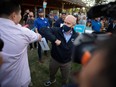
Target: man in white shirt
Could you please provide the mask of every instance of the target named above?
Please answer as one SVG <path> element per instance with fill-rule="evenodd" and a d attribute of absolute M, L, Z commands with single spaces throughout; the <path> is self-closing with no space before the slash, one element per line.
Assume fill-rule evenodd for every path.
<path fill-rule="evenodd" d="M 30 75 L 30 71 L 28 61 L 27 48 L 29 44 L 30 43 L 38 40 L 39 42 L 41 39 L 41 35 L 39 34 L 37 34 L 30 30 L 26 28 L 21 26 L 19 23 L 19 22 L 21 18 L 21 9 L 19 3 L 18 4 L 17 0 L 0 0 L 0 37 L 4 42 L 4 46 L 2 52 L 3 59 L 3 63 L 1 67 L 0 68 L 0 87 L 28 87 L 29 84 L 31 79 Z"/>

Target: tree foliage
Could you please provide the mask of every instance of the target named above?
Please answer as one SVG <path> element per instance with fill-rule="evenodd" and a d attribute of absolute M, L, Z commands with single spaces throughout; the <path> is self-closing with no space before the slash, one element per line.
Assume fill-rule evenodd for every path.
<path fill-rule="evenodd" d="M 108 1 L 106 0 L 95 0 L 95 4 L 98 5 L 99 5 L 103 3 Z"/>

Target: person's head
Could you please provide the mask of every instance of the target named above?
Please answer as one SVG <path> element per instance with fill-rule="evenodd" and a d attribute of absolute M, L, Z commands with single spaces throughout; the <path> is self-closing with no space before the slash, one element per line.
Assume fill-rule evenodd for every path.
<path fill-rule="evenodd" d="M 105 23 L 107 19 L 105 19 L 107 18 L 102 16 L 100 19 L 101 22 Z"/>
<path fill-rule="evenodd" d="M 74 16 L 76 19 L 76 24 L 79 24 L 79 18 L 78 14 L 75 14 Z"/>
<path fill-rule="evenodd" d="M 28 8 L 25 12 L 25 13 L 29 13 L 30 12 Z"/>
<path fill-rule="evenodd" d="M 54 19 L 53 13 L 50 13 L 49 16 L 49 18 Z"/>
<path fill-rule="evenodd" d="M 34 13 L 33 12 L 29 12 L 29 17 L 32 18 L 34 17 Z"/>
<path fill-rule="evenodd" d="M 69 27 L 73 28 L 75 26 L 76 22 L 76 18 L 72 15 L 68 15 L 68 17 L 67 15 L 64 21 L 64 24 L 68 26 Z"/>
<path fill-rule="evenodd" d="M 65 17 L 63 28 L 65 32 L 67 32 L 73 29 L 76 23 L 76 18 L 72 15 L 68 15 L 67 17 L 66 15 L 66 19 Z"/>
<path fill-rule="evenodd" d="M 100 21 L 100 17 L 97 17 L 93 19 L 96 21 Z"/>
<path fill-rule="evenodd" d="M 116 19 L 114 19 L 113 22 L 114 23 L 116 24 Z"/>
<path fill-rule="evenodd" d="M 85 15 L 82 17 L 82 20 L 86 20 L 87 19 Z"/>
<path fill-rule="evenodd" d="M 0 0 L 0 17 L 2 18 L 6 18 L 11 20 L 16 24 L 18 24 L 20 22 L 21 18 L 21 8 L 19 2 L 16 0 Z"/>
<path fill-rule="evenodd" d="M 115 84 L 116 78 L 116 45 L 115 47 L 116 43 L 116 37 L 113 37 L 105 41 L 101 44 L 98 47 L 94 53 L 91 59 L 86 66 L 84 66 L 81 72 L 80 77 L 80 87 L 116 87 L 116 82 Z"/>
<path fill-rule="evenodd" d="M 64 12 L 61 13 L 61 18 L 64 20 L 66 17 L 66 13 Z"/>
<path fill-rule="evenodd" d="M 39 18 L 40 17 L 44 17 L 44 11 L 41 7 L 38 11 Z"/>
<path fill-rule="evenodd" d="M 90 20 L 88 20 L 86 24 L 86 26 L 91 27 L 92 25 Z"/>

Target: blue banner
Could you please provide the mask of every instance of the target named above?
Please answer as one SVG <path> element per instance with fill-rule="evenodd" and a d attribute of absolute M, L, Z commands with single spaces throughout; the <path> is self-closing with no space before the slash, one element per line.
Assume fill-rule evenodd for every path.
<path fill-rule="evenodd" d="M 84 25 L 78 24 L 74 26 L 74 31 L 80 33 L 84 33 L 85 29 L 86 26 Z"/>

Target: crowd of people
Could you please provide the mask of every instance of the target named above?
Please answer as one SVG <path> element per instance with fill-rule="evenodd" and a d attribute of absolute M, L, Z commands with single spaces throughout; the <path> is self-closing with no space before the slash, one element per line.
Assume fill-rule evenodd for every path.
<path fill-rule="evenodd" d="M 77 12 L 72 16 L 75 16 L 76 20 L 76 24 L 78 25 L 79 24 L 87 26 L 85 27 L 85 31 L 88 30 L 92 30 L 94 32 L 111 32 L 111 33 L 115 31 L 114 27 L 115 28 L 116 19 L 114 17 L 113 19 L 109 17 L 104 16 L 93 18 L 95 19 L 91 19 L 87 18 L 87 17 L 86 13 L 81 12 Z M 62 27 L 63 23 L 64 25 L 64 20 L 67 15 L 69 15 L 68 13 L 64 12 L 61 13 L 60 16 L 52 14 L 54 13 L 52 12 L 51 12 L 44 18 L 46 18 L 49 24 L 49 27 Z M 26 20 L 30 19 L 29 14 L 30 13 L 29 10 L 28 8 L 25 12 L 29 15 L 25 15 L 24 13 L 23 18 L 23 19 L 26 24 L 28 22 L 25 22 L 25 20 L 28 21 Z M 41 12 L 41 14 L 42 12 L 44 17 L 44 12 L 43 11 Z M 37 15 L 39 16 L 39 10 Z M 40 8 L 40 10 L 44 10 L 41 8 Z M 57 19 L 54 18 L 57 16 Z M 36 17 L 35 20 L 37 19 Z"/>
<path fill-rule="evenodd" d="M 39 63 L 45 63 L 42 59 L 42 49 L 39 42 L 41 42 L 42 37 L 45 37 L 46 41 L 50 41 L 52 46 L 51 51 L 51 57 L 49 65 L 49 79 L 44 84 L 44 86 L 49 86 L 54 83 L 56 82 L 56 77 L 55 77 L 58 70 L 59 69 L 60 69 L 62 78 L 62 87 L 69 87 L 68 83 L 69 75 L 71 70 L 72 56 L 74 44 L 73 44 L 76 38 L 78 38 L 79 34 L 79 33 L 74 30 L 74 26 L 80 24 L 85 26 L 85 32 L 86 34 L 86 30 L 90 30 L 97 34 L 101 33 L 110 32 L 112 35 L 113 33 L 112 37 L 98 45 L 98 47 L 93 54 L 90 61 L 84 66 L 82 66 L 82 69 L 78 75 L 74 77 L 75 79 L 75 85 L 70 86 L 73 87 L 115 87 L 115 70 L 116 72 L 115 67 L 116 62 L 115 57 L 115 53 L 116 47 L 115 49 L 116 40 L 115 33 L 116 23 L 116 19 L 112 19 L 107 17 L 103 17 L 103 16 L 92 19 L 88 19 L 85 13 L 77 13 L 73 15 L 70 15 L 65 12 L 61 13 L 60 17 L 59 18 L 56 14 L 55 16 L 51 13 L 44 17 L 44 11 L 42 8 L 38 9 L 38 17 L 36 18 L 34 17 L 34 13 L 28 9 L 27 9 L 22 17 L 21 16 L 21 8 L 20 4 L 16 1 L 10 0 L 1 0 L 0 3 L 0 37 L 3 41 L 4 42 L 4 46 L 1 53 L 2 58 L 0 58 L 0 87 L 28 87 L 31 81 L 30 68 L 29 69 L 27 49 L 29 45 L 31 51 L 34 47 L 38 49 L 38 59 Z M 23 25 L 19 24 L 21 19 L 23 19 Z M 43 53 L 47 56 L 47 50 Z M 33 48 L 33 44 L 34 42 L 34 46 Z"/>

